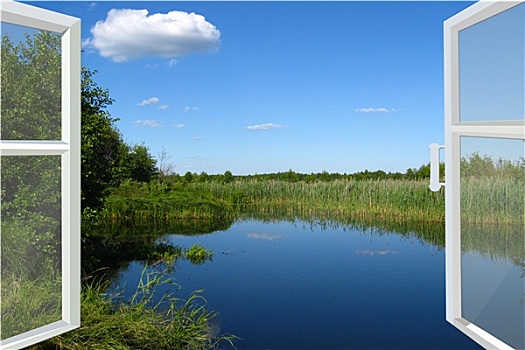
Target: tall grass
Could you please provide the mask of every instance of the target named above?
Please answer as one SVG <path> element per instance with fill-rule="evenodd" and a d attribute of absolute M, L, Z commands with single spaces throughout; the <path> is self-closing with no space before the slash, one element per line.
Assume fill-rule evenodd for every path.
<path fill-rule="evenodd" d="M 304 216 L 361 221 L 381 220 L 385 221 L 402 222 L 410 221 L 415 222 L 439 223 L 444 221 L 444 200 L 443 193 L 434 193 L 429 191 L 427 182 L 419 181 L 384 180 L 337 180 L 329 182 L 316 182 L 312 183 L 300 182 L 270 181 L 242 180 L 229 183 L 195 183 L 188 185 L 193 189 L 201 191 L 208 190 L 216 197 L 227 199 L 233 203 L 238 212 L 242 213 L 248 209 L 258 208 L 263 212 L 280 206 L 291 212 L 297 212 Z"/>
<path fill-rule="evenodd" d="M 525 216 L 525 182 L 514 178 L 486 177 L 463 177 L 461 180 L 461 215 L 462 224 L 500 224 L 523 225 Z"/>
<path fill-rule="evenodd" d="M 12 274 L 5 274 L 2 278 L 1 287 L 2 291 L 1 296 L 2 303 L 1 308 L 2 321 L 1 338 L 5 339 L 60 320 L 62 319 L 62 290 L 61 279 L 53 279 L 52 273 L 45 273 L 36 278 L 17 277 Z"/>
<path fill-rule="evenodd" d="M 201 191 L 208 190 L 215 196 L 231 201 L 239 213 L 260 209 L 262 213 L 270 211 L 296 213 L 301 216 L 308 216 L 316 218 L 326 218 L 340 221 L 383 222 L 410 222 L 443 223 L 445 219 L 444 191 L 432 192 L 428 189 L 428 181 L 387 180 L 337 180 L 329 182 L 318 182 L 312 183 L 300 182 L 240 180 L 230 183 L 195 183 L 188 185 L 193 189 Z M 471 178 L 462 181 L 462 216 L 467 222 L 494 224 L 500 223 L 523 224 L 525 213 L 525 183 L 514 179 L 496 178 Z"/>

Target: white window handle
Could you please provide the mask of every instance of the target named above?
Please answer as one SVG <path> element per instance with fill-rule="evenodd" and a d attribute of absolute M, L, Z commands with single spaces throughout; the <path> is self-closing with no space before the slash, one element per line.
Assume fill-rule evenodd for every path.
<path fill-rule="evenodd" d="M 445 147 L 436 143 L 432 143 L 434 144 L 430 144 L 430 160 L 431 158 L 430 167 L 430 187 L 429 185 L 430 190 L 435 192 L 440 190 L 441 187 L 445 185 L 445 183 L 440 183 L 439 180 L 440 176 L 439 172 L 440 158 L 440 149 L 444 149 Z"/>

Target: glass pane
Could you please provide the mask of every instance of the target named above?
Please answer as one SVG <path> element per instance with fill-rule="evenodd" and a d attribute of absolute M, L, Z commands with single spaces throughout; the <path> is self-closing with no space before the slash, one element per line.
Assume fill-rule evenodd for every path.
<path fill-rule="evenodd" d="M 519 5 L 459 32 L 459 59 L 460 121 L 523 120 L 525 112 L 524 92 L 525 88 L 524 64 L 525 15 L 525 4 Z"/>
<path fill-rule="evenodd" d="M 0 339 L 4 339 L 62 319 L 61 312 L 61 192 L 61 156 L 2 156 L 0 160 L 1 198 L 0 247 L 1 264 L 0 299 L 2 325 Z"/>
<path fill-rule="evenodd" d="M 519 349 L 525 348 L 525 286 L 524 282 L 525 266 L 525 164 L 523 140 L 467 137 L 461 137 L 461 167 L 460 171 L 461 195 L 462 300 L 462 317 L 478 326 L 513 347 Z"/>
<path fill-rule="evenodd" d="M 2 37 L 0 69 L 1 81 L 1 92 L 0 135 L 2 140 L 61 140 L 61 38 L 59 34 L 1 22 L 1 33 Z"/>

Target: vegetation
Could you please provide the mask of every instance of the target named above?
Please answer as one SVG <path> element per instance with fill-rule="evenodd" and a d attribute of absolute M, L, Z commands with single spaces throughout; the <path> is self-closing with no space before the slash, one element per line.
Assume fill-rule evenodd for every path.
<path fill-rule="evenodd" d="M 305 182 L 265 181 L 261 182 L 250 180 L 248 181 L 236 181 L 228 184 L 212 183 L 206 185 L 194 184 L 190 187 L 203 191 L 207 186 L 215 196 L 227 199 L 233 203 L 241 214 L 247 207 L 259 208 L 263 212 L 271 208 L 281 207 L 316 218 L 336 219 L 372 220 L 379 219 L 397 222 L 408 221 L 443 222 L 444 204 L 442 193 L 433 193 L 428 190 L 428 183 L 421 181 L 417 182 L 409 181 L 383 180 L 336 180 L 329 182 L 317 182 L 309 183 Z"/>
<path fill-rule="evenodd" d="M 31 350 L 65 349 L 72 350 L 95 349 L 214 349 L 224 342 L 231 343 L 236 337 L 229 335 L 217 335 L 209 323 L 216 315 L 205 310 L 205 300 L 197 290 L 186 301 L 177 299 L 174 293 L 178 286 L 173 279 L 168 277 L 167 273 L 182 256 L 200 263 L 210 258 L 210 252 L 197 245 L 189 249 L 173 248 L 171 252 L 156 256 L 146 264 L 136 289 L 129 297 L 125 297 L 125 290 L 121 289 L 109 294 L 107 292 L 109 284 L 108 280 L 86 283 L 82 290 L 82 327 L 75 331 L 69 332 L 32 347 Z M 169 286 L 169 290 L 157 301 L 158 288 Z"/>
<path fill-rule="evenodd" d="M 61 319 L 60 218 L 60 156 L 7 157 L 1 158 L 2 243 L 1 296 L 2 340 L 42 325 Z M 123 349 L 149 348 L 168 349 L 182 348 L 205 349 L 216 347 L 223 340 L 230 342 L 234 337 L 223 337 L 211 331 L 210 322 L 214 315 L 205 310 L 202 297 L 196 293 L 186 301 L 177 300 L 172 294 L 164 295 L 160 303 L 151 305 L 158 285 L 172 283 L 158 267 L 168 261 L 172 265 L 180 256 L 197 264 L 211 259 L 211 252 L 199 246 L 187 250 L 149 240 L 134 259 L 155 259 L 154 270 L 146 270 L 132 299 L 124 300 L 119 295 L 106 295 L 107 282 L 84 284 L 82 292 L 82 328 L 38 345 L 33 349 L 67 349 L 106 348 Z M 93 226 L 99 219 L 106 196 L 124 181 L 148 182 L 157 175 L 155 160 L 145 145 L 127 145 L 114 125 L 115 120 L 106 110 L 113 102 L 107 90 L 101 88 L 92 80 L 95 72 L 83 67 L 81 88 L 82 126 L 82 215 L 83 266 L 92 269 L 123 261 L 118 259 L 101 260 L 116 249 L 116 245 L 96 245 L 104 242 L 92 232 Z M 2 118 L 0 128 L 1 140 L 61 140 L 61 35 L 41 31 L 26 37 L 24 42 L 13 43 L 7 35 L 2 36 L 1 65 L 1 94 Z M 195 207 L 207 201 L 202 197 Z M 225 204 L 221 209 L 229 210 Z"/>
<path fill-rule="evenodd" d="M 164 150 L 159 159 L 159 168 L 145 145 L 128 145 L 124 141 L 107 109 L 113 102 L 108 91 L 98 86 L 93 79 L 95 72 L 82 68 L 82 265 L 86 279 L 94 271 L 107 267 L 107 276 L 96 283 L 84 283 L 82 294 L 82 328 L 40 344 L 32 349 L 139 348 L 172 349 L 186 348 L 203 349 L 216 347 L 221 341 L 232 342 L 235 337 L 213 334 L 209 321 L 215 316 L 205 310 L 202 296 L 198 292 L 186 301 L 177 300 L 174 294 L 167 294 L 157 303 L 152 302 L 160 285 L 176 285 L 165 275 L 182 257 L 198 265 L 212 259 L 212 252 L 199 245 L 185 249 L 158 240 L 159 235 L 167 233 L 202 233 L 225 229 L 237 219 L 256 218 L 262 220 L 302 220 L 321 225 L 342 225 L 373 229 L 380 233 L 395 231 L 405 235 L 413 235 L 439 246 L 444 247 L 444 191 L 433 193 L 428 190 L 429 165 L 407 170 L 405 174 L 366 170 L 353 174 L 331 174 L 327 172 L 303 174 L 291 170 L 279 173 L 236 176 L 229 171 L 215 175 L 187 172 L 183 175 L 175 174 Z M 2 220 L 2 339 L 60 318 L 60 218 L 59 158 L 53 157 L 2 157 L 1 182 Z M 60 41 L 57 35 L 41 32 L 16 45 L 5 35 L 2 39 L 1 83 L 2 122 L 0 129 L 2 139 L 60 139 Z M 525 159 L 514 162 L 474 154 L 462 159 L 462 221 L 465 225 L 464 249 L 488 249 L 494 245 L 499 253 L 509 253 L 519 264 L 524 260 L 519 251 L 508 245 L 522 237 L 525 212 Z M 132 260 L 144 260 L 146 267 L 135 293 L 129 298 L 124 298 L 124 291 L 114 294 L 106 293 L 111 274 Z M 482 248 L 476 246 L 475 232 L 489 232 Z M 522 230 L 505 229 L 493 234 L 495 224 Z M 24 120 L 31 115 L 31 124 Z"/>
<path fill-rule="evenodd" d="M 105 210 L 102 220 L 107 221 L 114 221 L 118 220 L 119 224 L 126 226 L 139 226 L 143 225 L 152 226 L 160 225 L 167 226 L 170 222 L 183 221 L 202 221 L 215 223 L 232 222 L 233 218 L 233 211 L 231 206 L 228 202 L 214 197 L 209 192 L 201 191 L 193 191 L 180 188 L 176 189 L 161 185 L 157 182 L 146 183 L 142 184 L 135 182 L 127 181 L 107 198 L 105 204 Z"/>
<path fill-rule="evenodd" d="M 462 159 L 461 166 L 461 216 L 462 224 L 499 224 L 524 225 L 525 211 L 525 157 L 520 159 L 513 163 L 507 160 L 500 159 L 495 161 L 488 156 L 480 156 L 477 152 Z"/>
<path fill-rule="evenodd" d="M 109 96 L 109 91 L 101 88 L 93 81 L 93 72 L 83 67 L 82 72 L 82 142 L 81 146 L 82 162 L 82 211 L 102 209 L 105 197 L 124 180 L 131 179 L 141 182 L 150 181 L 156 174 L 155 160 L 151 155 L 147 147 L 143 145 L 136 145 L 130 146 L 123 142 L 122 137 L 113 124 L 118 120 L 111 117 L 106 108 L 114 102 Z"/>
<path fill-rule="evenodd" d="M 183 175 L 173 172 L 171 168 L 168 174 L 162 176 L 162 180 L 166 182 L 179 183 L 205 183 L 210 182 L 229 183 L 240 180 L 247 181 L 253 180 L 257 182 L 264 181 L 304 182 L 308 183 L 319 182 L 330 182 L 336 180 L 421 180 L 430 178 L 430 164 L 426 164 L 417 169 L 413 168 L 407 169 L 406 173 L 394 172 L 396 173 L 387 173 L 381 170 L 373 171 L 366 170 L 350 174 L 330 173 L 326 171 L 308 174 L 295 172 L 291 169 L 285 172 L 271 173 L 267 174 L 241 175 L 233 175 L 231 171 L 227 170 L 222 174 L 207 174 L 206 172 L 196 173 L 187 172 Z M 166 160 L 166 153 L 164 150 L 159 157 L 163 160 Z M 444 175 L 444 164 L 440 164 L 440 173 Z M 162 162 L 164 166 L 170 163 Z M 162 171 L 160 173 L 167 173 Z"/>

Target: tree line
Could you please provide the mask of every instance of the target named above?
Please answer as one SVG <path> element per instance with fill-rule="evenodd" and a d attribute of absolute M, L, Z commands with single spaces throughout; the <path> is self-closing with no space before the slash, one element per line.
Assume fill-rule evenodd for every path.
<path fill-rule="evenodd" d="M 205 172 L 198 173 L 189 171 L 181 175 L 177 173 L 165 174 L 159 173 L 159 177 L 164 181 L 178 183 L 195 183 L 214 182 L 229 183 L 233 181 L 240 180 L 273 181 L 299 182 L 301 181 L 309 183 L 316 182 L 329 182 L 337 180 L 419 180 L 430 178 L 430 164 L 425 164 L 418 168 L 409 168 L 405 173 L 397 172 L 386 172 L 382 170 L 371 171 L 367 170 L 349 174 L 345 173 L 332 173 L 325 171 L 314 173 L 303 173 L 297 172 L 291 169 L 285 172 L 245 175 L 233 175 L 231 171 L 227 170 L 222 174 L 209 174 Z M 440 165 L 442 175 L 444 172 L 444 164 Z"/>

